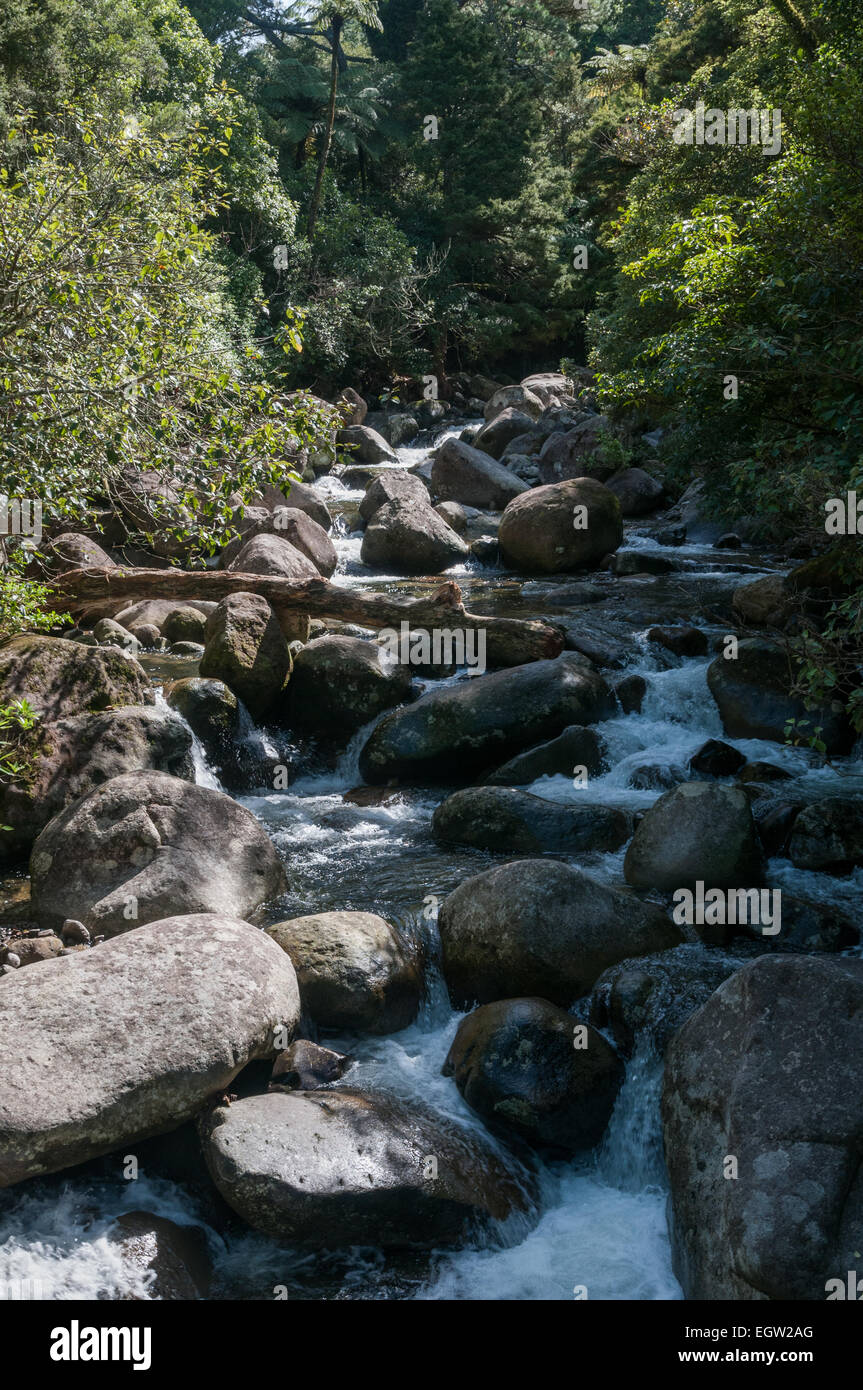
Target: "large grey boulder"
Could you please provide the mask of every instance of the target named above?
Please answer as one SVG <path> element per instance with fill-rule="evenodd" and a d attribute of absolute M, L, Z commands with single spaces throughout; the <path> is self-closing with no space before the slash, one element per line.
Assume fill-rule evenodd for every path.
<path fill-rule="evenodd" d="M 222 568 L 229 568 L 248 542 L 262 534 L 273 535 L 289 543 L 309 560 L 319 574 L 329 578 L 336 569 L 338 561 L 337 552 L 324 527 L 297 507 L 281 507 L 271 511 L 260 509 L 260 514 L 241 523 L 241 534 L 226 546 L 221 553 L 219 563 Z"/>
<path fill-rule="evenodd" d="M 607 555 L 617 549 L 623 538 L 620 504 L 615 496 L 599 482 L 589 478 L 580 477 L 564 482 L 533 488 L 508 504 L 501 519 L 498 536 L 504 559 L 513 567 L 532 572 L 557 573 L 596 566 Z"/>
<path fill-rule="evenodd" d="M 493 510 L 501 510 L 515 497 L 527 491 L 527 487 L 511 472 L 482 451 L 451 437 L 440 446 L 434 458 L 431 477 L 433 491 L 438 499 Z"/>
<path fill-rule="evenodd" d="M 338 431 L 337 440 L 339 445 L 350 450 L 351 457 L 362 463 L 375 464 L 384 462 L 397 463 L 397 457 L 392 447 L 379 433 L 365 425 L 348 426 Z"/>
<path fill-rule="evenodd" d="M 73 716 L 39 727 L 26 779 L 0 785 L 0 821 L 5 829 L 0 835 L 0 853 L 12 856 L 26 853 L 43 827 L 68 804 L 118 775 L 139 770 L 156 770 L 194 782 L 191 732 L 176 714 L 149 705 Z"/>
<path fill-rule="evenodd" d="M 283 714 L 290 728 L 296 732 L 346 743 L 357 730 L 384 711 L 404 702 L 410 696 L 412 673 L 408 665 L 388 662 L 382 648 L 375 642 L 343 635 L 330 635 L 313 640 L 296 655 Z"/>
<path fill-rule="evenodd" d="M 497 460 L 501 458 L 507 446 L 522 435 L 534 433 L 536 428 L 534 417 L 517 408 L 506 408 L 491 419 L 478 431 L 471 442 L 475 448 Z"/>
<path fill-rule="evenodd" d="M 694 781 L 680 784 L 667 792 L 646 812 L 636 831 L 625 858 L 624 873 L 627 882 L 637 888 L 671 891 L 678 889 L 693 890 L 699 880 L 708 888 L 756 887 L 764 880 L 763 856 L 748 797 L 741 788 L 725 784 Z"/>
<path fill-rule="evenodd" d="M 193 1116 L 214 1093 L 219 1093 L 250 1060 L 272 1056 L 280 1029 L 290 1035 L 299 1020 L 299 995 L 292 963 L 262 932 L 238 919 L 201 913 L 155 921 L 128 935 L 3 978 L 0 982 L 0 1049 L 7 1060 L 0 1075 L 0 1188 L 69 1167 L 123 1145 L 125 1152 L 139 1140 L 178 1127 Z"/>
<path fill-rule="evenodd" d="M 267 600 L 255 593 L 232 594 L 222 601 L 207 621 L 205 652 L 200 663 L 200 676 L 219 679 L 246 705 L 253 717 L 259 719 L 272 713 L 280 698 L 291 669 L 290 653 L 279 622 Z"/>
<path fill-rule="evenodd" d="M 443 1075 L 452 1077 L 468 1105 L 494 1130 L 526 1140 L 530 1144 L 571 1153 L 593 1147 L 601 1139 L 610 1118 L 623 1076 L 623 1067 L 614 1049 L 598 1031 L 546 1000 L 531 997 L 496 1001 L 479 1007 L 461 1021 L 443 1068 Z"/>
<path fill-rule="evenodd" d="M 397 573 L 437 574 L 466 559 L 470 553 L 467 544 L 433 509 L 429 502 L 403 498 L 386 503 L 375 512 L 365 531 L 361 548 L 361 559 L 364 565 Z"/>
<path fill-rule="evenodd" d="M 136 660 L 111 647 L 101 648 L 53 637 L 22 635 L 11 639 L 0 647 L 0 704 L 25 698 L 45 724 L 80 714 L 102 711 L 113 707 L 153 704 L 155 696 L 149 677 Z"/>
<path fill-rule="evenodd" d="M 423 976 L 416 948 L 412 948 L 396 928 L 376 914 L 357 911 L 330 911 L 282 921 L 268 928 L 268 933 L 291 958 L 297 973 L 303 1008 L 321 1029 L 354 1030 L 382 1034 L 402 1030 L 415 1019 L 423 987 Z"/>
<path fill-rule="evenodd" d="M 543 484 L 551 484 L 570 479 L 589 477 L 604 481 L 615 472 L 614 464 L 606 462 L 599 452 L 603 434 L 609 425 L 605 416 L 591 416 L 567 431 L 552 433 L 544 443 L 539 455 L 540 477 Z"/>
<path fill-rule="evenodd" d="M 678 1033 L 667 1050 L 662 1107 L 665 1148 L 671 1191 L 670 1220 L 675 1271 L 687 1298 L 698 1300 L 826 1300 L 831 1279 L 847 1283 L 848 1271 L 860 1269 L 860 1233 L 863 1226 L 860 1137 L 863 1132 L 863 1097 L 858 1070 L 863 1047 L 863 961 L 774 955 L 760 957 L 728 979 Z"/>
<path fill-rule="evenodd" d="M 585 724 L 613 716 L 615 705 L 610 689 L 602 678 L 586 668 L 583 659 L 565 654 L 557 658 L 530 663 L 430 692 L 412 705 L 384 716 L 364 746 L 360 758 L 360 770 L 366 781 L 377 784 L 396 778 L 427 784 L 468 781 L 539 740 L 552 738 L 574 723 Z"/>
<path fill-rule="evenodd" d="M 500 387 L 485 404 L 484 417 L 486 421 L 492 420 L 508 409 L 516 409 L 535 419 L 542 413 L 544 402 L 539 395 L 523 384 Z"/>
<path fill-rule="evenodd" d="M 318 568 L 308 556 L 280 534 L 260 532 L 244 543 L 227 568 L 231 572 L 270 575 L 295 580 L 321 577 Z"/>
<path fill-rule="evenodd" d="M 359 507 L 359 514 L 367 523 L 386 503 L 400 500 L 412 501 L 422 506 L 429 505 L 429 493 L 425 484 L 420 478 L 404 469 L 389 469 L 370 482 Z"/>
<path fill-rule="evenodd" d="M 95 566 L 107 568 L 116 568 L 116 563 L 96 541 L 79 533 L 65 532 L 56 536 L 43 539 L 39 547 L 39 558 L 50 571 L 59 574 L 66 570 Z"/>
<path fill-rule="evenodd" d="M 564 398 L 571 397 L 575 390 L 574 380 L 561 373 L 543 372 L 530 375 L 522 380 L 521 386 L 539 398 L 544 407 L 556 407 Z"/>
<path fill-rule="evenodd" d="M 273 488 L 265 488 L 261 498 L 262 503 L 272 511 L 280 507 L 288 507 L 302 511 L 328 532 L 331 528 L 332 519 L 326 504 L 317 491 L 311 486 L 296 480 L 291 480 L 284 491 Z"/>
<path fill-rule="evenodd" d="M 442 943 L 443 972 L 455 1006 L 523 995 L 536 995 L 564 1007 L 588 992 L 602 971 L 624 959 L 666 949 L 680 943 L 680 932 L 661 910 L 626 893 L 601 884 L 565 864 L 545 859 L 515 860 L 464 881 L 441 905 L 438 924 Z"/>
<path fill-rule="evenodd" d="M 156 627 L 160 633 L 169 616 L 177 611 L 178 605 L 176 599 L 143 599 L 130 604 L 120 605 L 114 619 L 129 631 L 142 627 Z M 213 601 L 203 601 L 188 599 L 183 602 L 182 607 L 195 609 L 206 618 L 216 609 L 217 603 Z"/>
<path fill-rule="evenodd" d="M 464 1245 L 515 1213 L 529 1214 L 533 1199 L 527 1175 L 515 1160 L 504 1160 L 490 1144 L 421 1106 L 384 1095 L 332 1089 L 324 1091 L 271 1092 L 216 1109 L 200 1124 L 206 1164 L 221 1195 L 248 1224 L 275 1239 L 315 1248 L 367 1245 L 425 1249 Z"/>
<path fill-rule="evenodd" d="M 455 844 L 502 853 L 540 854 L 545 852 L 580 853 L 595 850 L 613 852 L 625 843 L 631 832 L 631 819 L 622 811 L 599 806 L 553 802 L 511 786 L 487 785 L 462 789 L 447 798 L 436 808 L 432 818 L 432 834 L 439 844 Z"/>
<path fill-rule="evenodd" d="M 167 916 L 211 912 L 245 918 L 284 889 L 284 872 L 271 842 L 253 814 L 219 791 L 199 786 L 159 772 L 143 772 L 120 775 L 66 808 L 47 825 L 35 842 L 30 863 L 33 913 L 41 923 L 55 928 L 69 918 L 83 922 L 92 932 L 112 936 Z"/>
<path fill-rule="evenodd" d="M 735 660 L 719 655 L 707 669 L 708 686 L 718 706 L 726 734 L 735 738 L 754 738 L 785 742 L 787 721 L 794 719 L 805 723 L 804 733 L 813 733 L 819 727 L 827 753 L 848 753 L 856 737 L 841 706 L 807 710 L 803 700 L 790 694 L 796 671 L 787 653 L 780 645 L 761 638 L 739 641 Z"/>

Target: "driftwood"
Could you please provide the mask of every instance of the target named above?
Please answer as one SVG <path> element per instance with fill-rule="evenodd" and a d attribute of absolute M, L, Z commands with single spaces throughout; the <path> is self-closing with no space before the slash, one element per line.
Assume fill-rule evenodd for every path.
<path fill-rule="evenodd" d="M 228 571 L 132 568 L 123 566 L 115 568 L 89 567 L 67 571 L 52 581 L 52 607 L 57 611 L 71 611 L 81 621 L 104 615 L 108 608 L 119 612 L 119 606 L 147 599 L 173 599 L 179 604 L 192 599 L 218 601 L 233 593 L 254 592 L 266 598 L 279 617 L 300 614 L 355 623 L 374 629 L 393 628 L 399 631 L 402 623 L 407 622 L 412 630 L 457 629 L 484 631 L 486 635 L 486 658 L 489 666 L 511 666 L 559 655 L 564 641 L 558 629 L 540 621 L 480 616 L 466 612 L 458 584 L 448 580 L 428 597 L 415 598 L 364 593 L 354 589 L 335 585 L 322 578 L 296 581 L 274 576 Z"/>

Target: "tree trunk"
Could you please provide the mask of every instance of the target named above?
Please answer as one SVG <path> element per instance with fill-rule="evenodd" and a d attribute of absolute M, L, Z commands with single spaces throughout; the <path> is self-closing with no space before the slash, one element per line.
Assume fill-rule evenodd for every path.
<path fill-rule="evenodd" d="M 301 614 L 355 623 L 375 629 L 399 627 L 404 621 L 414 630 L 478 630 L 486 633 L 486 660 L 490 666 L 512 666 L 557 656 L 563 649 L 563 638 L 559 630 L 541 621 L 487 617 L 466 613 L 457 583 L 445 581 L 429 597 L 413 598 L 364 593 L 332 584 L 322 578 L 297 581 L 271 576 L 214 570 L 138 569 L 124 566 L 114 569 L 91 567 L 67 571 L 52 582 L 51 606 L 58 612 L 72 610 L 79 619 L 94 619 L 119 612 L 125 605 L 145 599 L 170 598 L 179 605 L 191 599 L 219 601 L 232 593 L 255 592 L 266 598 L 279 617 Z"/>
<path fill-rule="evenodd" d="M 309 211 L 307 235 L 310 240 L 313 236 L 319 211 L 322 194 L 323 180 L 331 144 L 335 118 L 336 99 L 338 83 L 338 59 L 340 35 L 344 19 L 339 15 L 333 15 L 332 22 L 330 95 L 323 142 L 319 153 L 316 179 Z"/>

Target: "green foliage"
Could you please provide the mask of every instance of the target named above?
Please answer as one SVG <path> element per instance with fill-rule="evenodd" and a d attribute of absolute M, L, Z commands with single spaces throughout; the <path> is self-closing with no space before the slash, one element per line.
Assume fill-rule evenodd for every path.
<path fill-rule="evenodd" d="M 21 547 L 0 571 L 0 643 L 19 632 L 45 632 L 53 630 L 68 620 L 68 615 L 55 612 L 49 606 L 50 589 L 47 585 L 25 578 L 22 572 L 28 553 Z"/>
<path fill-rule="evenodd" d="M 33 735 L 40 718 L 33 710 L 26 699 L 17 699 L 7 703 L 0 703 L 0 784 L 7 782 L 24 782 L 32 766 L 35 749 L 35 739 Z M 3 825 L 0 829 L 5 830 L 10 828 Z"/>
<path fill-rule="evenodd" d="M 215 234 L 204 227 L 224 205 L 223 183 L 212 164 L 227 151 L 233 130 L 225 126 L 217 142 L 200 126 L 168 136 L 118 112 L 96 110 L 88 115 L 67 104 L 43 131 L 26 115 L 11 132 L 10 157 L 0 168 L 0 470 L 8 494 L 41 498 L 46 519 L 75 521 L 143 472 L 156 474 L 160 486 L 150 490 L 153 513 L 166 510 L 159 497 L 171 499 L 175 534 L 212 551 L 231 524 L 231 493 L 255 493 L 266 480 L 282 477 L 315 425 L 308 411 L 296 411 L 267 383 L 261 345 L 230 331 L 240 326 L 229 311 L 226 276 L 217 259 Z M 285 352 L 294 354 L 289 336 L 283 335 Z"/>

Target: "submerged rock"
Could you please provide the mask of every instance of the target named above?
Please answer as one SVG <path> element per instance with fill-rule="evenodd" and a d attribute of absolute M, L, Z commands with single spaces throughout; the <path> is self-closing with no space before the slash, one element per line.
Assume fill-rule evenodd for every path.
<path fill-rule="evenodd" d="M 116 1246 L 124 1264 L 152 1277 L 147 1290 L 147 1298 L 155 1300 L 188 1301 L 208 1298 L 212 1282 L 213 1272 L 205 1229 L 199 1226 L 181 1224 L 147 1211 L 133 1211 L 122 1214 L 107 1233 L 107 1239 Z"/>

